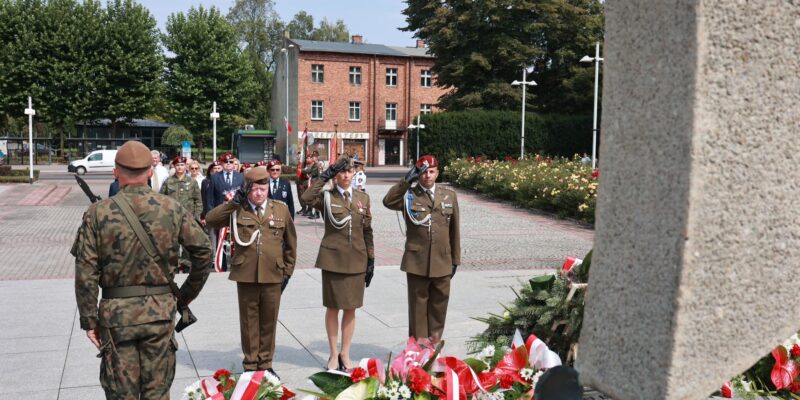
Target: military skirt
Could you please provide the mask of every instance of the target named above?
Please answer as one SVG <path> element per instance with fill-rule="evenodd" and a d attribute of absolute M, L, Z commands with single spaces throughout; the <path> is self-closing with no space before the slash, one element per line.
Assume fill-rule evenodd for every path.
<path fill-rule="evenodd" d="M 342 310 L 346 310 L 360 308 L 363 304 L 363 300 L 365 288 L 365 272 L 354 274 L 346 274 L 322 270 L 322 295 L 324 307 Z"/>

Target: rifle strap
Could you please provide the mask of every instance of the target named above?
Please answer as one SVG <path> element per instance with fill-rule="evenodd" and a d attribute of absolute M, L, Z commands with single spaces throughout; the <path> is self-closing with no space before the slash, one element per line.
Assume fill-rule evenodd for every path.
<path fill-rule="evenodd" d="M 133 230 L 135 234 L 149 256 L 161 267 L 162 271 L 169 283 L 172 292 L 178 302 L 182 302 L 181 294 L 170 273 L 168 267 L 159 254 L 151 239 L 147 234 L 139 219 L 134 212 L 129 203 L 123 196 L 112 196 L 111 200 L 119 207 L 128 223 Z M 184 312 L 182 312 L 182 318 L 189 320 L 188 314 L 185 310 L 189 308 L 184 308 Z"/>

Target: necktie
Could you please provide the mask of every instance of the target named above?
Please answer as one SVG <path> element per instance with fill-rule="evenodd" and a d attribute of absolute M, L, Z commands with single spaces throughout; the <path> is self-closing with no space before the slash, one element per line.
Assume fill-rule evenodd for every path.
<path fill-rule="evenodd" d="M 230 173 L 226 173 L 226 182 L 228 185 L 232 184 L 231 179 L 231 175 Z"/>
<path fill-rule="evenodd" d="M 277 181 L 275 180 L 273 180 L 273 184 L 272 191 L 273 197 L 277 191 Z"/>
<path fill-rule="evenodd" d="M 426 191 L 428 195 L 433 202 L 434 199 L 434 194 L 432 190 L 428 189 L 426 189 Z"/>
<path fill-rule="evenodd" d="M 263 209 L 261 206 L 257 206 L 257 214 L 259 221 L 263 220 L 263 216 L 264 214 Z"/>
<path fill-rule="evenodd" d="M 348 206 L 350 205 L 350 192 L 348 191 L 346 191 L 342 194 L 344 194 L 345 200 Z"/>

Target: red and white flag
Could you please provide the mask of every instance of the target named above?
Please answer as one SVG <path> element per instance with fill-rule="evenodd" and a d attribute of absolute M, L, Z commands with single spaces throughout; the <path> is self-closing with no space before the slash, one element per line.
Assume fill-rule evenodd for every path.
<path fill-rule="evenodd" d="M 284 117 L 284 120 L 285 126 L 289 135 L 292 133 L 292 128 L 290 123 L 287 117 Z"/>
<path fill-rule="evenodd" d="M 534 335 L 530 335 L 526 341 L 523 341 L 521 333 L 517 329 L 512 342 L 512 349 L 524 345 L 528 352 L 530 364 L 537 369 L 548 369 L 557 366 L 562 365 L 560 358 L 557 353 L 550 350 L 545 343 Z"/>
<path fill-rule="evenodd" d="M 245 372 L 239 377 L 234 391 L 231 396 L 231 400 L 254 400 L 258 392 L 260 385 L 264 378 L 265 371 L 253 371 Z"/>
<path fill-rule="evenodd" d="M 572 256 L 571 256 L 566 259 L 561 268 L 561 271 L 566 272 L 570 270 L 575 267 L 579 266 L 582 264 L 582 260 Z"/>
<path fill-rule="evenodd" d="M 223 272 L 223 264 L 224 246 L 225 240 L 228 230 L 228 226 L 220 228 L 217 232 L 216 254 L 214 262 L 214 267 L 216 272 Z"/>

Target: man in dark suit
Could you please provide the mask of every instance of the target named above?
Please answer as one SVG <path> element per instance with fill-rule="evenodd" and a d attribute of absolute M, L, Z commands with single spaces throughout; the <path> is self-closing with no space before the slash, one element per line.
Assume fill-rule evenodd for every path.
<path fill-rule="evenodd" d="M 281 162 L 278 160 L 273 160 L 266 164 L 267 171 L 269 172 L 269 188 L 268 197 L 275 200 L 278 200 L 284 203 L 288 206 L 292 219 L 294 219 L 295 213 L 293 196 L 290 183 L 288 180 L 280 178 L 282 170 L 281 169 Z"/>
<path fill-rule="evenodd" d="M 223 170 L 215 174 L 210 177 L 211 182 L 209 186 L 207 200 L 209 203 L 206 208 L 210 210 L 225 203 L 227 200 L 231 199 L 237 190 L 244 186 L 244 175 L 236 171 L 235 158 L 230 152 L 226 152 L 219 157 L 218 161 L 222 164 Z M 219 272 L 226 271 L 228 263 L 224 256 L 223 246 L 228 227 L 225 227 L 215 231 L 215 241 L 214 262 L 215 270 Z"/>

